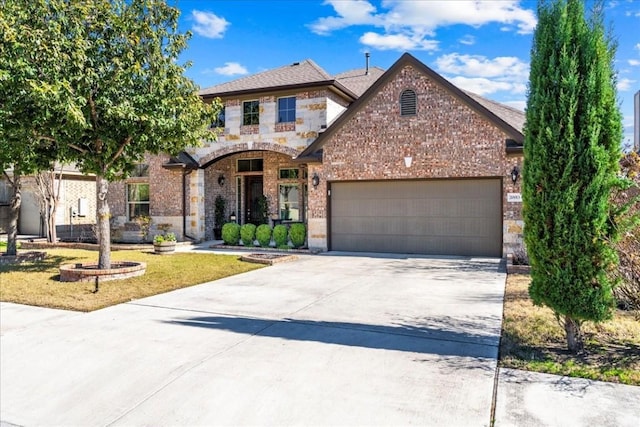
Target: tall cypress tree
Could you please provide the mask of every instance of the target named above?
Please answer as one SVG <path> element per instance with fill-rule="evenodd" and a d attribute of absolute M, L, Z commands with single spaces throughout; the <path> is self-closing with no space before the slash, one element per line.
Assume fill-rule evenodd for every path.
<path fill-rule="evenodd" d="M 526 243 L 532 268 L 532 280 L 529 292 L 535 304 L 549 306 L 563 322 L 570 352 L 580 352 L 583 348 L 581 326 L 584 321 L 602 321 L 611 317 L 614 304 L 612 285 L 607 273 L 617 264 L 616 254 L 610 243 L 616 239 L 617 232 L 612 220 L 612 208 L 609 198 L 612 188 L 618 184 L 618 173 L 622 136 L 621 115 L 617 104 L 615 71 L 613 67 L 615 45 L 604 28 L 601 4 L 597 4 L 590 17 L 586 19 L 583 2 L 579 0 L 554 0 L 538 2 L 538 22 L 531 53 L 531 64 L 524 147 L 523 194 Z"/>

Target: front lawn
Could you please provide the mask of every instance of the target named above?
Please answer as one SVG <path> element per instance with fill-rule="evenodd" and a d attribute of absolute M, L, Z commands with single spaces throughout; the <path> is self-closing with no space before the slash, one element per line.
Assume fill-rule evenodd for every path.
<path fill-rule="evenodd" d="M 567 350 L 564 331 L 549 308 L 533 306 L 528 294 L 529 276 L 523 275 L 508 275 L 505 296 L 503 328 L 500 352 L 500 365 L 505 367 L 613 382 L 635 385 L 640 385 L 640 321 L 630 313 L 618 310 L 611 321 L 599 324 L 585 323 L 583 327 L 585 338 L 585 354 L 578 356 L 571 355 Z"/>
<path fill-rule="evenodd" d="M 94 283 L 58 282 L 60 264 L 70 263 L 97 262 L 98 252 L 75 249 L 51 249 L 46 251 L 48 255 L 45 261 L 15 265 L 0 265 L 0 301 L 55 308 L 82 311 L 91 311 L 120 303 L 211 281 L 263 267 L 262 265 L 243 262 L 236 256 L 205 253 L 176 253 L 169 255 L 156 255 L 152 253 L 132 250 L 112 252 L 112 261 L 141 261 L 147 264 L 146 272 L 143 276 L 120 280 L 100 282 L 98 293 L 94 293 Z"/>

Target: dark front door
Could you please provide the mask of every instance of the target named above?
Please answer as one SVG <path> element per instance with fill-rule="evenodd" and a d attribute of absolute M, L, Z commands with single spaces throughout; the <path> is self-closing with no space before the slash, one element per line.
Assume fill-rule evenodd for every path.
<path fill-rule="evenodd" d="M 250 176 L 245 176 L 245 222 L 259 225 L 262 219 L 262 213 L 259 204 L 260 199 L 263 194 L 263 176 Z"/>

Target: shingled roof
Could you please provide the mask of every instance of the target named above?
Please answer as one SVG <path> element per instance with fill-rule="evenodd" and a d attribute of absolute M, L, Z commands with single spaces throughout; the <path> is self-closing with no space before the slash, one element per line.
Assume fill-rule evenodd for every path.
<path fill-rule="evenodd" d="M 385 70 L 379 67 L 371 67 L 367 72 L 367 68 L 351 70 L 335 75 L 335 79 L 360 97 L 385 71 Z"/>
<path fill-rule="evenodd" d="M 345 85 L 339 80 L 331 75 L 309 58 L 301 62 L 297 62 L 277 68 L 269 70 L 207 88 L 200 90 L 199 95 L 204 97 L 213 96 L 228 96 L 236 94 L 256 92 L 264 92 L 295 87 L 327 85 L 332 85 L 350 97 L 354 99 L 358 96 L 350 87 Z"/>
<path fill-rule="evenodd" d="M 483 106 L 488 110 L 516 129 L 522 132 L 524 128 L 525 120 L 525 113 L 512 107 L 493 101 L 471 92 L 463 91 L 469 96 Z"/>

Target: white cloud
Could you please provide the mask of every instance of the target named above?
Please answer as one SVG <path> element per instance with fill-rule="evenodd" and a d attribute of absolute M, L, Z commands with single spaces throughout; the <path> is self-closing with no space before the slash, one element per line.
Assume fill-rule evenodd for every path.
<path fill-rule="evenodd" d="M 438 70 L 457 86 L 480 95 L 485 95 L 500 91 L 507 91 L 513 94 L 522 94 L 526 93 L 529 70 L 529 64 L 516 57 L 503 57 L 489 58 L 478 55 L 467 55 L 455 53 L 440 56 L 435 63 Z"/>
<path fill-rule="evenodd" d="M 528 63 L 522 61 L 516 57 L 497 57 L 492 59 L 479 55 L 470 55 L 455 53 L 440 56 L 436 61 L 437 70 L 447 73 L 460 74 L 467 76 L 489 77 L 512 76 L 519 79 L 528 79 L 529 67 Z"/>
<path fill-rule="evenodd" d="M 194 10 L 192 12 L 192 18 L 196 21 L 192 28 L 194 32 L 204 37 L 211 38 L 222 38 L 226 30 L 230 23 L 223 18 L 209 12 Z"/>
<path fill-rule="evenodd" d="M 438 42 L 434 40 L 429 40 L 418 38 L 413 38 L 407 35 L 401 34 L 396 34 L 382 35 L 372 32 L 367 32 L 360 38 L 360 42 L 365 45 L 381 50 L 428 50 L 430 51 L 437 50 L 438 46 Z"/>
<path fill-rule="evenodd" d="M 629 61 L 628 59 L 628 64 L 632 66 L 640 66 L 640 60 L 630 59 Z"/>
<path fill-rule="evenodd" d="M 218 74 L 227 76 L 240 75 L 244 75 L 248 74 L 248 70 L 242 65 L 236 62 L 226 62 L 223 67 L 218 67 L 214 68 L 214 72 Z"/>
<path fill-rule="evenodd" d="M 466 45 L 474 45 L 476 42 L 475 37 L 471 35 L 466 35 L 459 39 L 459 41 L 460 43 Z"/>
<path fill-rule="evenodd" d="M 379 12 L 373 4 L 366 0 L 326 0 L 324 3 L 332 6 L 337 15 L 320 18 L 308 25 L 312 32 L 325 36 L 335 30 L 353 26 L 372 26 L 383 29 L 383 34 L 368 32 L 361 37 L 366 41 L 374 41 L 371 46 L 376 47 L 378 43 L 386 49 L 406 49 L 405 45 L 415 45 L 429 50 L 435 41 L 427 39 L 432 38 L 438 28 L 454 25 L 465 25 L 477 28 L 490 23 L 500 23 L 508 30 L 523 34 L 532 33 L 537 23 L 533 9 L 520 8 L 520 0 L 504 0 L 484 1 L 464 0 L 456 1 L 454 6 L 448 1 L 390 0 L 382 0 L 381 7 L 385 10 Z M 473 38 L 463 38 L 460 42 L 464 44 L 473 44 Z"/>
<path fill-rule="evenodd" d="M 513 87 L 512 83 L 497 81 L 485 78 L 472 78 L 460 76 L 456 76 L 449 79 L 453 84 L 460 88 L 474 93 L 480 95 L 485 95 L 500 91 L 512 91 Z"/>
<path fill-rule="evenodd" d="M 638 50 L 640 50 L 640 43 L 639 43 L 635 45 L 635 49 Z"/>
<path fill-rule="evenodd" d="M 617 89 L 620 91 L 627 91 L 632 88 L 631 87 L 634 82 L 635 84 L 635 80 L 632 80 L 627 78 L 623 78 L 618 81 L 617 85 Z"/>

